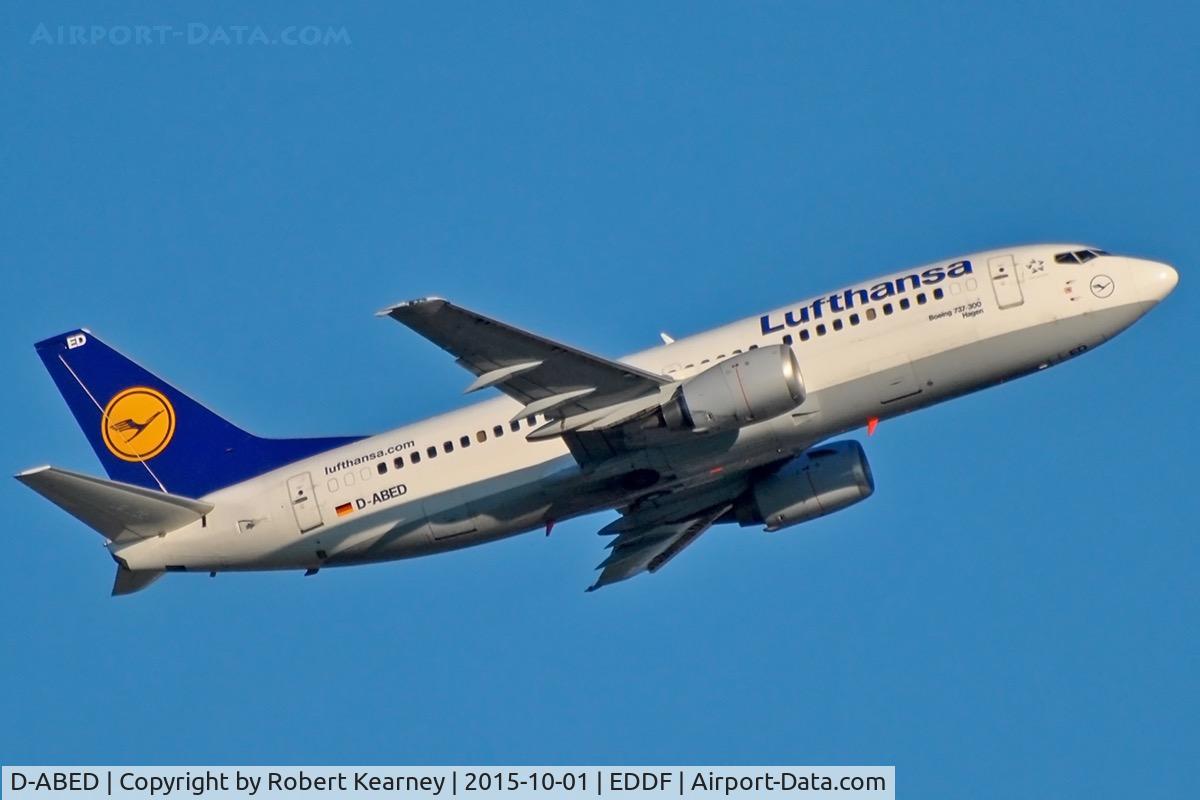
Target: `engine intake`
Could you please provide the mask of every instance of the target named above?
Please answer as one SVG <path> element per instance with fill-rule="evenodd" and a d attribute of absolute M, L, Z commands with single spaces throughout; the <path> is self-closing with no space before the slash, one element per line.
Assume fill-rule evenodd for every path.
<path fill-rule="evenodd" d="M 874 480 L 862 447 L 857 441 L 845 440 L 822 445 L 791 460 L 778 471 L 754 484 L 747 498 L 735 510 L 738 521 L 742 526 L 764 524 L 769 532 L 811 520 L 843 509 L 868 497 L 874 492 Z"/>
<path fill-rule="evenodd" d="M 663 417 L 669 428 L 708 432 L 735 429 L 759 421 L 770 419 L 793 409 L 805 400 L 805 391 L 798 363 L 791 348 L 783 344 L 754 349 L 728 358 L 683 382 L 673 399 L 663 407 Z"/>

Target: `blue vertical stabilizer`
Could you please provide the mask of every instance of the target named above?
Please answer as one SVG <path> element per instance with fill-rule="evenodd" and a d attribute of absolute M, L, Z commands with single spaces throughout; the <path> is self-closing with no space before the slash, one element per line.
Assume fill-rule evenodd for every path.
<path fill-rule="evenodd" d="M 35 348 L 112 480 L 195 498 L 314 454 L 355 441 L 362 437 L 287 439 L 265 439 L 249 434 L 216 414 L 103 343 L 87 330 L 76 330 L 38 342 Z"/>

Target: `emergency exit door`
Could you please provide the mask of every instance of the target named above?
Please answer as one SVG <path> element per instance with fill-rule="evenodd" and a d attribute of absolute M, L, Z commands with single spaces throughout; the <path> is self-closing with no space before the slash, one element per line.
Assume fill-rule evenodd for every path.
<path fill-rule="evenodd" d="M 304 533 L 324 525 L 314 493 L 313 484 L 310 473 L 306 472 L 288 479 L 288 486 L 290 501 L 292 508 L 300 533 Z"/>
<path fill-rule="evenodd" d="M 999 309 L 1004 309 L 1021 305 L 1024 301 L 1015 265 L 1014 256 L 1010 255 L 991 257 L 988 262 L 990 278 Z"/>

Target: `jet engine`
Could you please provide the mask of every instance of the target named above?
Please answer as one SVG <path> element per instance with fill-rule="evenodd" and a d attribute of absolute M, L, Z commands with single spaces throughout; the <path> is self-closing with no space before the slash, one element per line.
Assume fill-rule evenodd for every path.
<path fill-rule="evenodd" d="M 684 381 L 672 399 L 662 407 L 663 420 L 670 429 L 709 432 L 736 429 L 752 423 L 772 418 L 791 410 L 804 401 L 805 393 L 798 363 L 791 348 L 783 344 L 754 349 L 728 358 Z"/>
<path fill-rule="evenodd" d="M 765 524 L 767 531 L 774 531 L 838 511 L 867 498 L 874 492 L 874 480 L 861 445 L 857 441 L 847 440 L 826 444 L 806 452 L 786 463 L 780 470 L 753 484 L 748 494 L 735 509 L 737 520 L 743 526 Z"/>

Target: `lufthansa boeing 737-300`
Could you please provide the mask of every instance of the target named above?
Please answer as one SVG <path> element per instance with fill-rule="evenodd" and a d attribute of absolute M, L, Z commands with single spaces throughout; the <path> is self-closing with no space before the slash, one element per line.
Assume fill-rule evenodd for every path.
<path fill-rule="evenodd" d="M 109 480 L 49 466 L 23 471 L 16 478 L 101 534 L 117 568 L 113 594 L 134 593 L 166 573 L 295 569 L 305 571 L 433 554 L 495 540 L 593 512 L 614 508 L 620 515 L 599 532 L 612 538 L 592 589 L 660 568 L 714 524 L 735 523 L 777 531 L 845 508 L 872 495 L 875 483 L 860 443 L 835 436 L 1051 366 L 1093 349 L 1133 324 L 1174 290 L 1178 273 L 1168 264 L 1117 255 L 1083 245 L 1034 245 L 984 252 L 880 277 L 695 335 L 614 360 L 538 336 L 434 297 L 399 303 L 380 312 L 431 340 L 475 376 L 465 391 L 497 390 L 504 395 L 381 434 L 365 437 L 274 439 L 259 438 L 225 420 L 81 329 L 43 340 L 35 348 L 108 473 Z"/>

